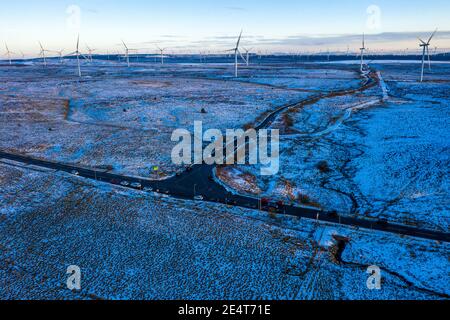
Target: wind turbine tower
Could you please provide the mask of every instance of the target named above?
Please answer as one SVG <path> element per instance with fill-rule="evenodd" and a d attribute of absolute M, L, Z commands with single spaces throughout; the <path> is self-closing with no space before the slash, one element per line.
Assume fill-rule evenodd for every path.
<path fill-rule="evenodd" d="M 226 51 L 230 52 L 234 52 L 235 58 L 235 77 L 238 77 L 238 53 L 242 59 L 247 63 L 246 59 L 243 56 L 239 49 L 239 47 L 242 36 L 243 31 L 241 31 L 235 48 Z"/>
<path fill-rule="evenodd" d="M 87 57 L 89 58 L 89 62 L 91 62 L 92 64 L 93 60 L 93 52 L 97 50 L 96 49 L 92 49 L 88 46 L 86 46 L 86 47 L 88 51 L 88 55 Z"/>
<path fill-rule="evenodd" d="M 44 48 L 41 42 L 39 42 L 39 43 L 41 50 L 39 56 L 43 58 L 44 66 L 47 66 L 46 58 L 46 54 L 45 53 L 50 51 L 45 49 Z"/>
<path fill-rule="evenodd" d="M 58 51 L 54 51 L 59 54 L 58 55 L 60 60 L 61 65 L 63 62 L 63 55 L 64 49 Z"/>
<path fill-rule="evenodd" d="M 129 55 L 130 51 L 136 51 L 136 49 L 132 49 L 128 48 L 124 41 L 122 39 L 123 46 L 124 44 L 125 52 L 125 56 L 127 63 L 128 67 L 130 67 L 130 60 Z"/>
<path fill-rule="evenodd" d="M 427 42 L 426 42 L 419 38 L 420 43 L 420 47 L 422 47 L 422 60 L 421 75 L 420 82 L 423 82 L 424 75 L 425 61 L 425 56 L 428 55 L 429 70 L 430 69 L 431 71 L 431 60 L 429 50 L 429 48 L 431 41 L 435 35 L 437 31 L 437 28 L 430 37 Z"/>
<path fill-rule="evenodd" d="M 165 52 L 166 48 L 160 48 L 158 45 L 157 47 L 160 52 L 161 62 L 162 66 L 164 63 L 164 50 Z"/>
<path fill-rule="evenodd" d="M 9 61 L 9 64 L 12 65 L 11 55 L 16 53 L 10 51 L 8 46 L 5 42 L 6 52 L 5 56 L 7 56 Z"/>
<path fill-rule="evenodd" d="M 360 69 L 362 73 L 364 70 L 364 51 L 366 50 L 365 43 L 365 34 L 363 33 L 362 43 L 362 47 L 360 48 L 361 52 L 361 64 Z"/>
<path fill-rule="evenodd" d="M 244 49 L 246 53 L 246 65 L 249 66 L 250 62 L 250 52 L 253 48 L 248 49 L 244 48 Z"/>
<path fill-rule="evenodd" d="M 80 38 L 79 35 L 78 35 L 76 47 L 76 51 L 69 54 L 70 55 L 75 55 L 77 60 L 78 74 L 78 75 L 81 79 L 82 73 L 81 75 L 80 57 L 81 55 L 84 59 L 89 60 L 86 56 L 82 55 L 80 51 L 79 50 L 79 42 Z"/>

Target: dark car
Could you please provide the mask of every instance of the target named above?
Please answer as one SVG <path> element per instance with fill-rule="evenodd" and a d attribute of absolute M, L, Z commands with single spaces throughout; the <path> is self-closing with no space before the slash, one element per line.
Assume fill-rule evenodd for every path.
<path fill-rule="evenodd" d="M 339 218 L 339 215 L 337 211 L 331 211 L 327 213 L 330 218 Z"/>
<path fill-rule="evenodd" d="M 388 224 L 388 223 L 387 219 L 379 219 L 376 223 L 381 226 L 387 226 Z"/>
<path fill-rule="evenodd" d="M 278 209 L 283 209 L 284 205 L 283 201 L 280 200 L 279 202 L 278 200 L 276 204 Z"/>

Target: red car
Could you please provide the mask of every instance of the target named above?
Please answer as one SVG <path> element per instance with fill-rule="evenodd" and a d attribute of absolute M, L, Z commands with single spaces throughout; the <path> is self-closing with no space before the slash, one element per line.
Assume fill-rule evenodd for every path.
<path fill-rule="evenodd" d="M 278 208 L 279 209 L 283 209 L 284 204 L 283 201 L 279 200 L 281 201 L 279 201 L 276 203 Z"/>
<path fill-rule="evenodd" d="M 264 207 L 265 207 L 269 205 L 270 199 L 264 198 L 262 198 L 260 202 L 261 202 L 261 206 Z"/>

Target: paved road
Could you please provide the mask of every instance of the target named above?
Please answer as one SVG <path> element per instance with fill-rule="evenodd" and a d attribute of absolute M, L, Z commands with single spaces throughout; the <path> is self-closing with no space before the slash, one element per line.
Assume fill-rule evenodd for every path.
<path fill-rule="evenodd" d="M 86 178 L 113 184 L 119 184 L 124 181 L 130 184 L 135 183 L 141 183 L 141 188 L 127 186 L 128 188 L 141 189 L 150 187 L 156 192 L 164 194 L 170 194 L 170 196 L 182 199 L 193 199 L 194 196 L 200 194 L 204 196 L 204 201 L 221 203 L 241 207 L 255 209 L 259 207 L 259 200 L 255 198 L 232 194 L 220 185 L 203 177 L 211 177 L 214 166 L 200 165 L 196 166 L 190 171 L 184 173 L 177 177 L 162 181 L 156 181 L 98 171 L 77 166 L 38 159 L 21 155 L 2 152 L 0 150 L 0 158 L 14 161 L 50 169 L 67 172 L 72 174 L 75 170 L 79 176 Z M 441 241 L 446 242 L 450 242 L 450 234 L 436 231 L 395 224 L 381 223 L 373 220 L 351 217 L 340 217 L 330 213 L 310 208 L 306 208 L 288 205 L 284 205 L 276 210 L 277 213 L 289 215 L 314 220 L 328 222 L 341 225 L 375 230 L 421 238 Z M 264 211 L 268 211 L 268 208 L 263 208 Z"/>

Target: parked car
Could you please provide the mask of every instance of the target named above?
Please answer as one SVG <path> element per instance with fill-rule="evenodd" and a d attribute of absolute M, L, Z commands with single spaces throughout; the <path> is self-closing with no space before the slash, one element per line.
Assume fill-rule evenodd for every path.
<path fill-rule="evenodd" d="M 328 211 L 328 216 L 331 218 L 339 218 L 339 215 L 337 211 L 330 211 L 329 213 Z"/>
<path fill-rule="evenodd" d="M 270 201 L 267 205 L 266 207 L 269 211 L 274 212 L 275 212 L 279 209 L 278 204 L 277 202 L 272 202 Z"/>
<path fill-rule="evenodd" d="M 131 184 L 127 181 L 122 181 L 120 184 L 123 186 L 128 186 Z"/>
<path fill-rule="evenodd" d="M 73 170 L 72 169 L 71 174 L 78 176 L 79 174 L 79 172 L 75 170 Z"/>
<path fill-rule="evenodd" d="M 379 219 L 377 222 L 377 224 L 383 226 L 387 226 L 388 224 L 388 223 L 387 219 Z"/>
<path fill-rule="evenodd" d="M 146 192 L 152 192 L 153 190 L 153 188 L 149 187 L 145 187 L 143 190 Z"/>
<path fill-rule="evenodd" d="M 195 200 L 200 201 L 204 200 L 204 197 L 202 195 L 198 195 L 194 197 Z"/>
<path fill-rule="evenodd" d="M 260 202 L 261 202 L 261 206 L 264 207 L 268 206 L 268 205 L 270 201 L 270 199 L 266 198 L 262 198 Z"/>
<path fill-rule="evenodd" d="M 261 209 L 264 209 L 273 212 L 280 210 L 280 204 L 282 209 L 283 203 L 281 202 L 274 202 L 271 200 L 267 198 L 262 198 L 260 201 Z"/>
<path fill-rule="evenodd" d="M 284 205 L 283 200 L 282 202 L 281 200 L 276 203 L 278 209 L 283 209 Z"/>
<path fill-rule="evenodd" d="M 141 183 L 135 182 L 131 184 L 131 187 L 136 188 L 140 188 L 138 189 L 142 188 L 142 187 Z"/>

